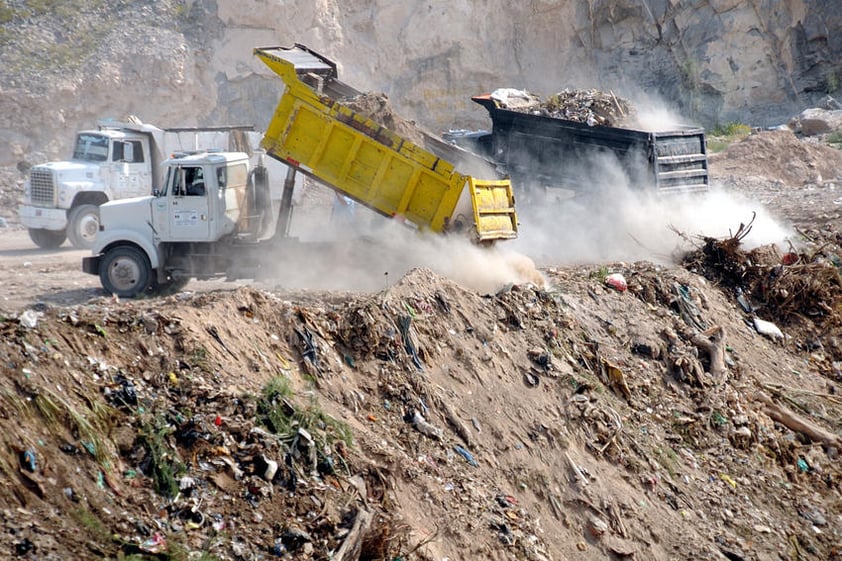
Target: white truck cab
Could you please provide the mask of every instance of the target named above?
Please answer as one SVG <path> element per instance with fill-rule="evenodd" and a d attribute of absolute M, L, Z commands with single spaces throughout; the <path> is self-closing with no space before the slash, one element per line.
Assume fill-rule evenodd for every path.
<path fill-rule="evenodd" d="M 99 130 L 90 130 L 78 132 L 70 161 L 59 161 L 33 166 L 24 187 L 24 205 L 18 210 L 21 223 L 29 229 L 30 237 L 37 246 L 44 248 L 59 247 L 67 237 L 75 247 L 90 248 L 98 229 L 98 207 L 106 201 L 151 193 L 152 184 L 152 160 L 149 135 L 133 131 L 106 128 Z"/>
<path fill-rule="evenodd" d="M 20 222 L 28 228 L 31 240 L 40 248 L 58 248 L 67 238 L 76 248 L 91 248 L 99 229 L 99 207 L 106 202 L 151 194 L 161 181 L 160 165 L 175 150 L 195 150 L 201 148 L 229 149 L 232 144 L 231 131 L 251 131 L 254 127 L 246 126 L 164 129 L 132 119 L 128 122 L 101 120 L 98 129 L 77 132 L 71 160 L 51 162 L 32 167 L 24 188 L 24 203 L 19 209 Z M 246 145 L 253 140 L 244 136 Z M 250 151 L 250 145 L 242 148 Z"/>
<path fill-rule="evenodd" d="M 179 155 L 165 162 L 166 176 L 161 188 L 152 195 L 110 202 L 100 206 L 101 225 L 92 248 L 92 257 L 83 259 L 83 271 L 98 274 L 105 289 L 112 294 L 131 297 L 153 290 L 158 292 L 183 285 L 189 278 L 213 276 L 237 255 L 237 250 L 229 247 L 231 241 L 252 242 L 266 234 L 267 218 L 274 211 L 267 185 L 259 186 L 262 191 L 256 195 L 248 154 L 239 152 L 202 152 Z"/>

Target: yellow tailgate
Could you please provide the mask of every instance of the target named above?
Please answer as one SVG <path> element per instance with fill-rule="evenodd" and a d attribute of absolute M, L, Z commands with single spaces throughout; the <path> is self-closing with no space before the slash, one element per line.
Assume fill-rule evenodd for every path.
<path fill-rule="evenodd" d="M 479 241 L 516 238 L 518 225 L 514 197 L 510 180 L 481 180 L 469 176 L 469 182 L 476 229 Z"/>

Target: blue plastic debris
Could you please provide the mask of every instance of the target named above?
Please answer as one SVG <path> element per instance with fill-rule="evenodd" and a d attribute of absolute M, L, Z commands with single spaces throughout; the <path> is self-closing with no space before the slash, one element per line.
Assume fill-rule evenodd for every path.
<path fill-rule="evenodd" d="M 27 450 L 21 454 L 21 460 L 24 467 L 29 471 L 34 473 L 37 469 L 36 459 L 34 450 Z"/>
<path fill-rule="evenodd" d="M 459 454 L 471 465 L 478 468 L 478 462 L 474 458 L 470 452 L 460 446 L 456 445 L 453 449 Z"/>

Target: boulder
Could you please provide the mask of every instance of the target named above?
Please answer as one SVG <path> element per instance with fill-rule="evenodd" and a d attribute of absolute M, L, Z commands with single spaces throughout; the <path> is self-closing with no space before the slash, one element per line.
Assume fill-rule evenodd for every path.
<path fill-rule="evenodd" d="M 834 132 L 842 131 L 842 109 L 836 109 L 832 110 L 820 108 L 810 108 L 803 111 L 796 117 L 790 121 L 790 128 L 796 132 L 806 136 L 812 136 Z"/>

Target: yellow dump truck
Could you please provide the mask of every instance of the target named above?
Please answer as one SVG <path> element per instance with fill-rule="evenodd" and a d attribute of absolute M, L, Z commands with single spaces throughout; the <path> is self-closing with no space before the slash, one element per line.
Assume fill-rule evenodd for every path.
<path fill-rule="evenodd" d="M 203 152 L 178 154 L 164 163 L 165 176 L 152 195 L 110 202 L 100 206 L 100 225 L 92 249 L 92 255 L 83 259 L 83 272 L 98 275 L 106 291 L 124 298 L 182 288 L 192 278 L 254 278 L 269 260 L 274 266 L 291 247 L 286 235 L 292 211 L 291 199 L 298 170 L 369 208 L 423 230 L 442 233 L 462 232 L 481 244 L 517 236 L 517 221 L 510 182 L 494 177 L 493 167 L 460 149 L 425 135 L 422 148 L 342 104 L 342 100 L 360 93 L 337 79 L 336 64 L 301 45 L 255 49 L 255 54 L 283 78 L 285 89 L 261 144 L 268 155 L 285 165 L 285 180 L 279 204 L 272 197 L 266 164 L 251 165 L 249 154 L 238 152 Z M 451 162 L 457 158 L 470 168 L 486 175 L 459 173 Z"/>
<path fill-rule="evenodd" d="M 336 65 L 327 58 L 300 44 L 290 47 L 255 48 L 254 52 L 264 63 L 281 77 L 286 87 L 261 144 L 269 155 L 315 178 L 340 193 L 384 215 L 399 218 L 420 228 L 440 232 L 469 229 L 477 241 L 513 238 L 517 236 L 517 221 L 510 181 L 496 178 L 493 164 L 480 165 L 472 154 L 426 135 L 423 148 L 349 108 L 343 101 L 358 96 L 360 92 L 338 80 Z M 481 178 L 459 172 L 448 158 L 457 159 L 487 174 Z"/>

